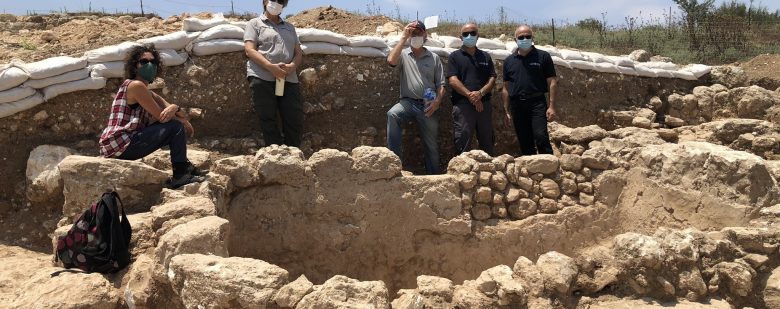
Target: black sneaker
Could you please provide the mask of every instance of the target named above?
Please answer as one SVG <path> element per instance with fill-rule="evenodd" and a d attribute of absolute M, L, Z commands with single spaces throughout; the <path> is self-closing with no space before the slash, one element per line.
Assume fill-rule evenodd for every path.
<path fill-rule="evenodd" d="M 188 184 L 195 183 L 199 183 L 205 181 L 205 176 L 198 176 L 190 174 L 185 174 L 178 177 L 173 177 L 169 178 L 166 184 L 170 189 L 178 189 Z"/>
<path fill-rule="evenodd" d="M 197 176 L 205 176 L 207 175 L 209 171 L 207 170 L 203 170 L 199 169 L 190 162 L 188 161 L 187 171 L 190 175 Z"/>

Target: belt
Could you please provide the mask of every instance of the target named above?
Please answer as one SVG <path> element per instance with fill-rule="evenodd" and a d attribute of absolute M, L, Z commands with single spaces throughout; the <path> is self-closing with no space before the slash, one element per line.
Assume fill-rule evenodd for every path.
<path fill-rule="evenodd" d="M 420 104 L 424 104 L 424 99 L 418 99 L 406 97 L 404 97 L 401 99 L 412 101 L 412 102 Z"/>
<path fill-rule="evenodd" d="M 540 93 L 528 94 L 521 94 L 509 97 L 511 98 L 509 99 L 523 101 L 528 101 L 542 97 L 544 97 L 545 93 L 543 92 L 538 92 Z"/>

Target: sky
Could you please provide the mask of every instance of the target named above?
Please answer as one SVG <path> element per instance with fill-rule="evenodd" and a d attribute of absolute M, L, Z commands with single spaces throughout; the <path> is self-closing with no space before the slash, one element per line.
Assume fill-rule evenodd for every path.
<path fill-rule="evenodd" d="M 626 16 L 641 17 L 646 20 L 666 17 L 671 7 L 673 14 L 680 14 L 672 0 L 644 0 L 640 1 L 622 0 L 583 1 L 577 0 L 514 1 L 506 0 L 491 1 L 441 0 L 337 0 L 333 1 L 311 0 L 291 0 L 282 15 L 295 14 L 306 9 L 330 5 L 350 11 L 364 13 L 370 11 L 378 11 L 394 18 L 399 10 L 402 18 L 411 19 L 419 15 L 421 19 L 427 16 L 436 15 L 449 20 L 461 20 L 494 21 L 498 19 L 498 7 L 505 7 L 509 19 L 514 22 L 541 23 L 555 19 L 557 23 L 573 23 L 579 20 L 590 17 L 601 19 L 604 12 L 609 25 L 618 25 L 624 23 Z M 231 0 L 73 0 L 66 1 L 56 0 L 0 0 L 0 10 L 6 13 L 22 15 L 32 11 L 43 14 L 52 11 L 85 11 L 89 9 L 110 12 L 140 12 L 140 3 L 143 1 L 145 12 L 154 12 L 164 17 L 175 15 L 185 12 L 231 12 Z M 237 13 L 262 11 L 262 0 L 232 0 L 233 7 Z M 754 2 L 767 7 L 772 11 L 780 9 L 780 0 L 764 0 Z M 728 0 L 716 0 L 717 5 Z"/>

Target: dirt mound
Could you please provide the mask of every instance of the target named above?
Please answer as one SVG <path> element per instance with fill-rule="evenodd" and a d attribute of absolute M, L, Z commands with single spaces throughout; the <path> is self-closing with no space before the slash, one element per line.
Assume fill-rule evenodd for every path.
<path fill-rule="evenodd" d="M 754 84 L 765 88 L 774 90 L 780 87 L 780 66 L 780 55 L 776 54 L 762 54 L 742 64 L 741 65 L 749 79 L 751 84 Z"/>
<path fill-rule="evenodd" d="M 328 30 L 347 35 L 352 35 L 375 34 L 378 26 L 382 26 L 387 23 L 396 21 L 386 16 L 381 15 L 373 16 L 365 16 L 352 13 L 330 6 L 326 7 L 320 7 L 303 11 L 296 15 L 287 19 L 298 28 L 315 28 Z"/>

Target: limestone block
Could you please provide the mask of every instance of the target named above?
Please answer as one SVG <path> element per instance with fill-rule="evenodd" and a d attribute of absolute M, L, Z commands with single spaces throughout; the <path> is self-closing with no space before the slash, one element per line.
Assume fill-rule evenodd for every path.
<path fill-rule="evenodd" d="M 544 279 L 545 288 L 550 291 L 553 291 L 564 295 L 568 294 L 572 284 L 577 276 L 579 271 L 573 259 L 567 256 L 554 251 L 551 251 L 540 256 L 537 261 L 536 265 Z"/>
<path fill-rule="evenodd" d="M 161 237 L 155 251 L 157 262 L 167 269 L 172 258 L 177 255 L 193 253 L 210 254 L 221 256 L 228 256 L 227 241 L 229 228 L 228 221 L 222 218 L 213 216 L 197 219 L 175 227 Z"/>
<path fill-rule="evenodd" d="M 389 309 L 388 296 L 388 291 L 383 281 L 360 281 L 343 276 L 338 275 L 329 279 L 321 285 L 316 287 L 314 291 L 303 297 L 296 307 L 300 309 L 339 308 L 356 308 L 360 307 L 383 308 Z"/>

